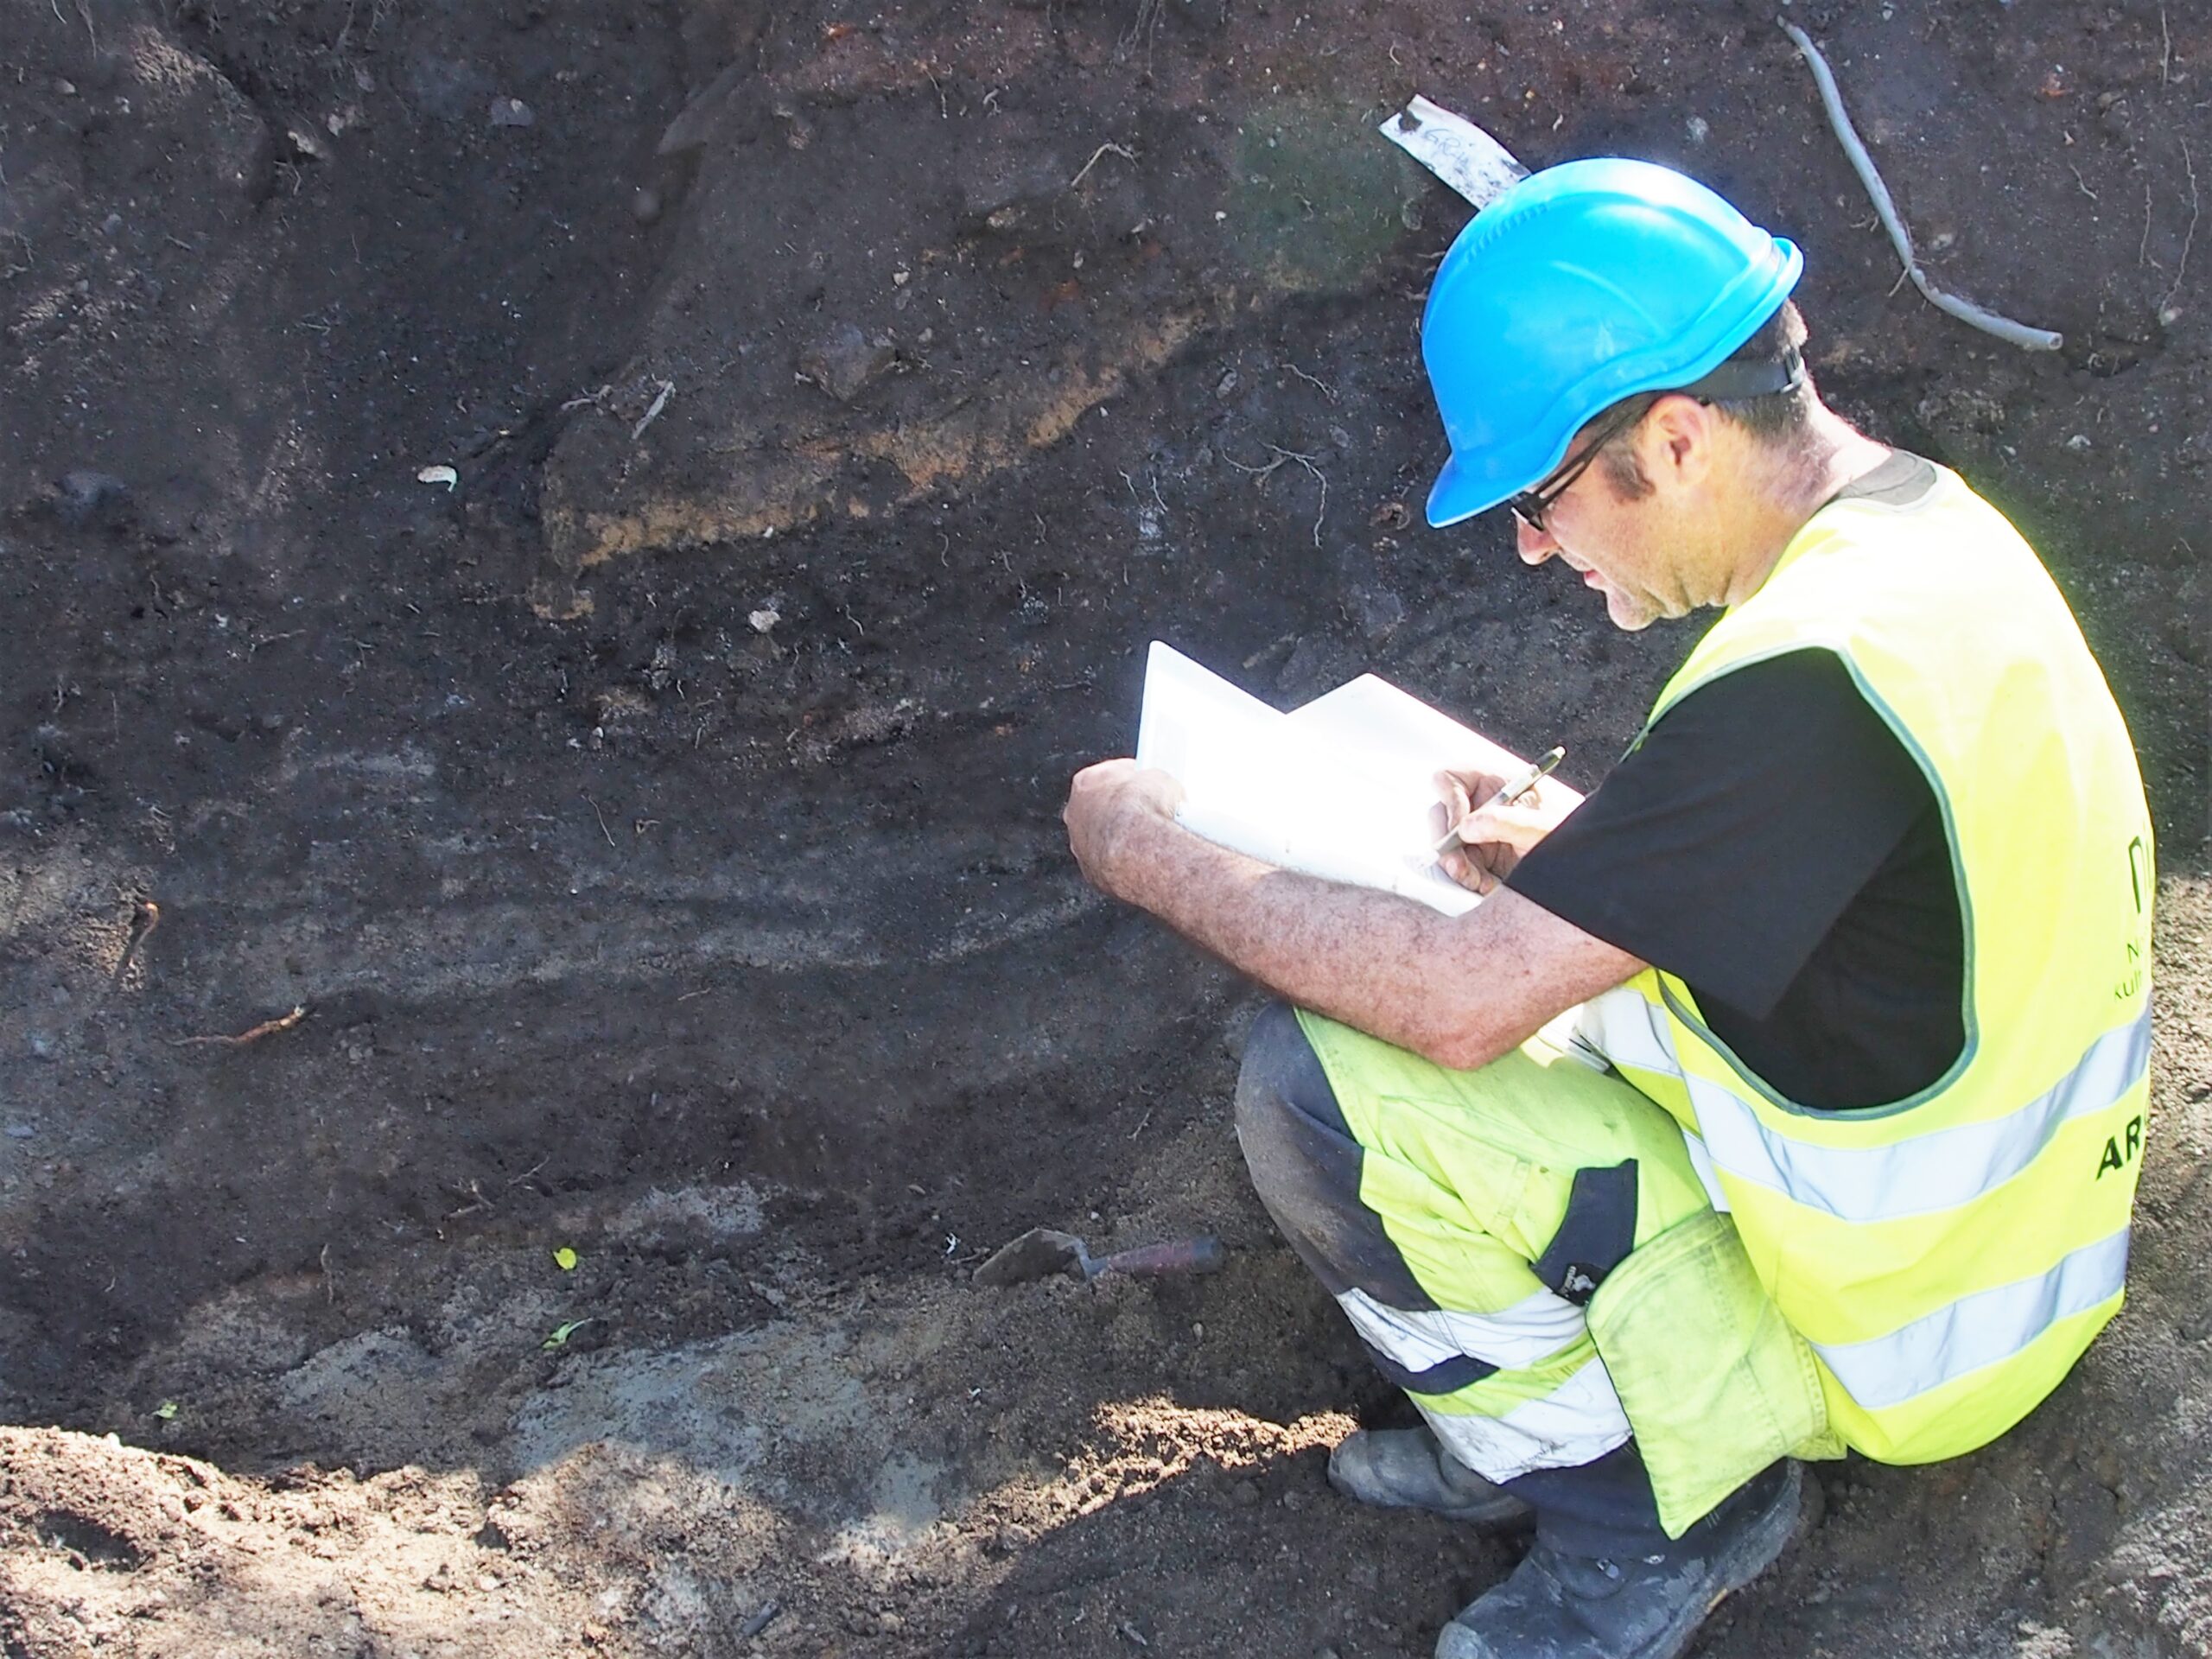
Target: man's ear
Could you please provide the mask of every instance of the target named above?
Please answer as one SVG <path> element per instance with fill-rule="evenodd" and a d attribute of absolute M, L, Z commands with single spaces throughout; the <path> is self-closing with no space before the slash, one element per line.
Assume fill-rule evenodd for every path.
<path fill-rule="evenodd" d="M 1662 397 L 1655 405 L 1638 432 L 1639 448 L 1646 477 L 1680 487 L 1694 487 L 1705 482 L 1714 464 L 1715 416 L 1711 407 L 1685 395 Z"/>

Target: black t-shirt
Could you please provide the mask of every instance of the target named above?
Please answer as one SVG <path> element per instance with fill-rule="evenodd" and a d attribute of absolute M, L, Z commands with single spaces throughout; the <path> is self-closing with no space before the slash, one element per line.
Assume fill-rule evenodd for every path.
<path fill-rule="evenodd" d="M 1842 1109 L 1892 1103 L 1936 1082 L 1963 1048 L 1964 954 L 1960 912 L 1942 815 L 1925 777 L 1831 651 L 1807 648 L 1738 668 L 1699 688 L 1674 706 L 1574 813 L 1519 863 L 1508 885 L 1545 909 L 1686 982 L 1713 1033 L 1780 1096 L 1808 1108 Z"/>

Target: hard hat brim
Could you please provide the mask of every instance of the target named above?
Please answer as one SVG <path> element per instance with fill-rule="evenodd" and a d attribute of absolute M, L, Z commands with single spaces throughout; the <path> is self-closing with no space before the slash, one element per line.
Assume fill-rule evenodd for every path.
<path fill-rule="evenodd" d="M 1432 528 L 1446 528 L 1477 516 L 1538 480 L 1535 477 L 1514 488 L 1498 493 L 1489 480 L 1475 477 L 1456 454 L 1448 457 L 1427 495 L 1426 508 L 1427 521 Z"/>

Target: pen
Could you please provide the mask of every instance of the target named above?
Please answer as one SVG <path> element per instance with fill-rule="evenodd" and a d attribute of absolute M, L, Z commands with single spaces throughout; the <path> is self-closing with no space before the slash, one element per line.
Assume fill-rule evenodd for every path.
<path fill-rule="evenodd" d="M 1488 809 L 1518 799 L 1557 767 L 1565 756 L 1564 747 L 1556 746 L 1509 781 L 1481 805 L 1471 810 L 1466 818 Z M 1457 825 L 1435 844 L 1433 854 L 1438 856 L 1463 847 Z"/>

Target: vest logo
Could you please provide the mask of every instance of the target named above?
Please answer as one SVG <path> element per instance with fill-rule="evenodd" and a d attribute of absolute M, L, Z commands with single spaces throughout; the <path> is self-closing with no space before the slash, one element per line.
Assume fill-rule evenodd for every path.
<path fill-rule="evenodd" d="M 2150 851 L 2144 837 L 2138 835 L 2128 842 L 2126 854 L 2133 894 L 2137 917 L 2144 917 L 2146 911 L 2146 889 L 2150 880 Z M 2114 983 L 2113 995 L 2117 1001 L 2126 1001 L 2140 994 L 2146 985 L 2143 958 L 2148 947 L 2147 937 L 2141 945 L 2131 941 L 2124 945 L 2126 958 L 2122 972 Z"/>
<path fill-rule="evenodd" d="M 2116 1001 L 2125 1001 L 2140 995 L 2146 982 L 2143 964 L 2143 950 L 2136 944 L 2131 941 L 2124 944 L 2125 957 L 2123 972 L 2113 986 L 2113 994 Z"/>
<path fill-rule="evenodd" d="M 2107 1138 L 2095 1178 L 2101 1180 L 2108 1171 L 2121 1170 L 2139 1156 L 2142 1148 L 2145 1117 L 2139 1114 L 2129 1120 L 2121 1134 Z"/>

